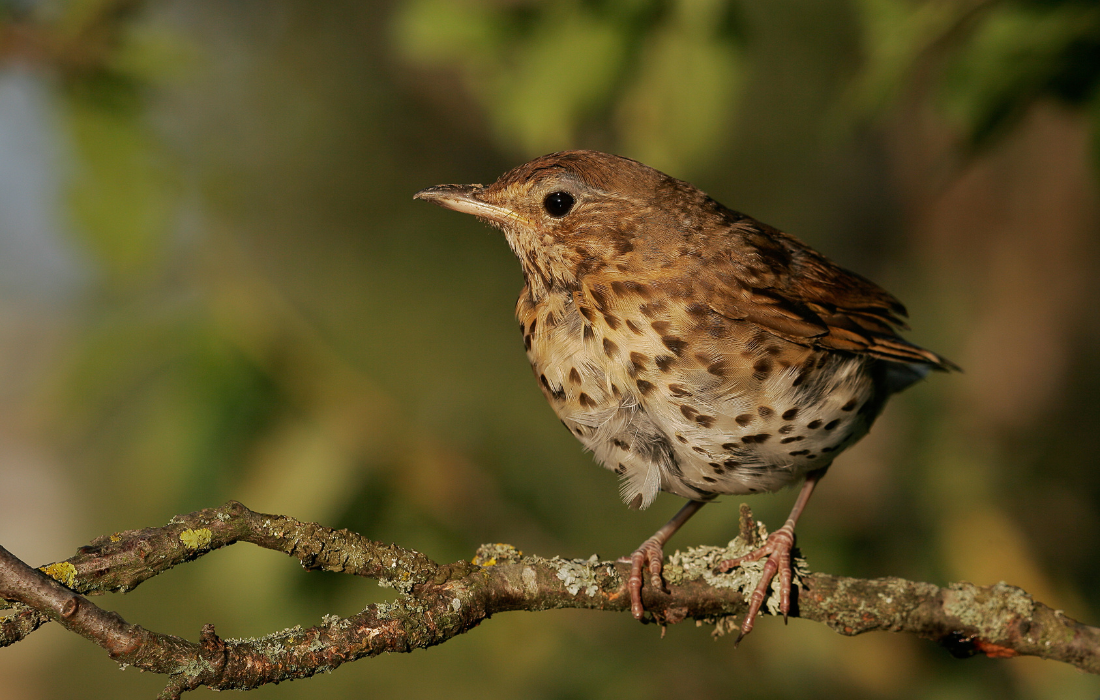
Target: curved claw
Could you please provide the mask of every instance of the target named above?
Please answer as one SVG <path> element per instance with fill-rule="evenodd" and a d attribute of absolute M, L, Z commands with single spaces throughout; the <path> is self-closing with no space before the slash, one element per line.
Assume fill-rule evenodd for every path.
<path fill-rule="evenodd" d="M 663 565 L 663 543 L 655 536 L 646 540 L 630 555 L 631 570 L 628 582 L 628 589 L 631 601 L 631 613 L 635 619 L 642 620 L 645 612 L 641 597 L 641 591 L 643 583 L 643 569 L 648 565 L 651 584 L 655 589 L 668 592 L 662 577 Z"/>
<path fill-rule="evenodd" d="M 642 571 L 647 562 L 652 586 L 659 591 L 667 592 L 661 573 L 663 568 L 663 546 L 676 531 L 695 513 L 705 505 L 706 501 L 689 501 L 661 528 L 634 551 L 629 558 L 631 569 L 628 581 L 628 587 L 631 603 L 631 611 L 634 618 L 643 621 L 645 612 L 641 597 L 643 581 Z"/>
<path fill-rule="evenodd" d="M 780 579 L 780 611 L 787 621 L 790 608 L 792 577 L 790 552 L 794 544 L 794 534 L 793 527 L 789 522 L 771 534 L 762 546 L 743 556 L 720 562 L 715 569 L 719 572 L 724 573 L 743 563 L 755 561 L 767 557 L 761 579 L 750 598 L 748 610 L 735 646 L 753 629 L 755 618 L 759 613 L 773 578 L 778 572 Z"/>

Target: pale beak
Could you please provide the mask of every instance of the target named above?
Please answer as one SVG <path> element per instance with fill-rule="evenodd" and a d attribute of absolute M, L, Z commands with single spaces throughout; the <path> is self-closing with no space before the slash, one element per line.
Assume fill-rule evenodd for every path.
<path fill-rule="evenodd" d="M 526 218 L 507 208 L 484 201 L 480 195 L 487 189 L 481 185 L 441 185 L 420 190 L 414 195 L 414 199 L 421 199 L 449 209 L 473 215 L 481 219 L 500 224 L 514 223 L 531 224 Z"/>

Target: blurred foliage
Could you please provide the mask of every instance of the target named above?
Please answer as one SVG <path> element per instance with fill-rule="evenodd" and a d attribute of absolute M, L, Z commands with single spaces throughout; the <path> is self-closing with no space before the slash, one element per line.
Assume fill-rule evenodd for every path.
<path fill-rule="evenodd" d="M 867 62 L 857 90 L 857 101 L 866 107 L 891 105 L 898 97 L 898 92 L 912 86 L 915 74 L 932 72 L 922 80 L 933 82 L 937 100 L 946 115 L 963 129 L 972 145 L 979 146 L 1012 128 L 1035 102 L 1048 97 L 1092 111 L 1095 131 L 1100 128 L 1100 66 L 1100 5 L 1090 0 L 946 0 L 907 2 L 895 0 L 859 0 L 857 4 L 863 23 Z"/>
<path fill-rule="evenodd" d="M 442 561 L 468 556 L 481 541 L 509 541 L 530 552 L 576 556 L 625 554 L 678 506 L 669 496 L 642 514 L 619 505 L 613 476 L 594 467 L 555 419 L 532 381 L 510 313 L 520 274 L 504 243 L 477 223 L 411 202 L 413 191 L 440 182 L 487 181 L 528 157 L 561 148 L 596 147 L 629 155 L 700 184 L 722 201 L 789 229 L 898 292 L 914 309 L 915 338 L 963 362 L 964 340 L 999 310 L 997 289 L 979 287 L 1015 251 L 980 246 L 1004 233 L 997 220 L 968 228 L 978 259 L 914 238 L 890 149 L 889 115 L 933 104 L 971 145 L 994 151 L 1040 102 L 1055 97 L 1098 123 L 1098 6 L 1094 1 L 772 0 L 766 3 L 674 0 L 418 0 L 383 2 L 59 0 L 0 4 L 0 72 L 30 70 L 52 96 L 43 123 L 69 155 L 61 165 L 71 245 L 85 252 L 92 281 L 49 320 L 61 329 L 26 405 L 0 408 L 23 417 L 65 467 L 78 505 L 66 549 L 112 530 L 143 526 L 229 499 L 415 547 Z M 975 570 L 1026 581 L 1082 617 L 1096 609 L 1087 596 L 1100 574 L 1090 533 L 1100 529 L 1087 447 L 1053 439 L 1064 424 L 1085 435 L 1100 423 L 1091 395 L 1096 340 L 1081 323 L 1067 348 L 1048 342 L 1038 364 L 1089 373 L 1056 405 L 1035 410 L 1027 426 L 973 435 L 961 377 L 937 377 L 894 401 L 870 438 L 849 454 L 816 496 L 800 540 L 817 569 L 853 575 L 945 580 Z M 956 662 L 920 641 L 879 634 L 851 640 L 793 619 L 790 628 L 763 622 L 737 653 L 694 627 L 675 626 L 664 641 L 624 617 L 545 613 L 507 616 L 431 652 L 364 661 L 324 677 L 256 691 L 274 697 L 359 697 L 363 691 L 457 697 L 718 697 L 735 685 L 742 697 L 1019 698 L 1096 698 L 1100 685 L 1074 672 L 1029 662 Z M 233 547 L 145 584 L 134 595 L 102 601 L 145 627 L 192 637 L 209 620 L 226 636 L 246 636 L 354 611 L 387 595 L 365 582 L 299 572 L 269 553 Z M 42 634 L 40 677 L 21 697 L 68 694 L 149 696 L 160 679 L 113 672 L 95 648 Z M 736 530 L 736 498 L 702 512 L 679 543 L 723 541 Z M 1034 495 L 1080 546 L 1052 544 L 1023 499 Z M 1045 282 L 1086 274 L 1097 252 L 1085 246 Z M 789 508 L 789 494 L 751 499 L 760 516 L 774 524 Z M 852 119 L 846 143 L 828 140 L 829 114 Z M 1018 450 L 1022 432 L 1044 440 Z M 0 298 L 0 310 L 25 302 Z"/>
<path fill-rule="evenodd" d="M 526 157 L 571 147 L 585 128 L 602 122 L 613 126 L 611 141 L 644 161 L 669 169 L 681 169 L 713 153 L 729 131 L 728 120 L 743 80 L 741 20 L 737 5 L 717 0 L 622 0 L 498 3 L 487 1 L 414 0 L 398 10 L 396 21 L 398 47 L 412 60 L 429 65 L 453 67 L 478 101 L 501 144 Z"/>

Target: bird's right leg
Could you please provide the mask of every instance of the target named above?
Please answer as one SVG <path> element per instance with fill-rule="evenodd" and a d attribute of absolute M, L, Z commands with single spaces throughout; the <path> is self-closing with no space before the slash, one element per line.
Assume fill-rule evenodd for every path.
<path fill-rule="evenodd" d="M 643 569 L 647 567 L 650 574 L 651 585 L 658 590 L 665 590 L 661 574 L 663 569 L 663 547 L 676 531 L 707 503 L 703 501 L 689 501 L 662 527 L 652 536 L 640 545 L 630 556 L 631 571 L 628 581 L 628 590 L 630 595 L 632 615 L 639 620 L 643 619 L 645 610 L 642 603 L 641 592 L 643 581 Z"/>

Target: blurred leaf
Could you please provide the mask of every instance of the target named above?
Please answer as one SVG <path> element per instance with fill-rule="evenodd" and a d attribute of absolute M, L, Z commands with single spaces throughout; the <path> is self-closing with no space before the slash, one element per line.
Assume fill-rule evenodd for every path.
<path fill-rule="evenodd" d="M 848 100 L 856 114 L 878 116 L 900 98 L 902 91 L 912 86 L 911 78 L 921 58 L 971 10 L 975 3 L 952 0 L 911 1 L 907 0 L 858 0 L 855 4 L 859 17 L 864 53 L 864 63 L 849 93 Z"/>
<path fill-rule="evenodd" d="M 175 197 L 174 177 L 164 154 L 143 123 L 145 114 L 130 106 L 133 87 L 104 77 L 90 92 L 73 95 L 68 102 L 66 114 L 80 172 L 71 181 L 71 204 L 77 231 L 110 280 L 117 284 L 143 278 L 151 274 L 164 251 Z"/>
<path fill-rule="evenodd" d="M 968 130 L 972 141 L 981 142 L 1013 123 L 1036 100 L 1045 96 L 1080 105 L 1095 92 L 1100 73 L 1100 3 L 1060 2 L 1039 4 L 1005 3 L 987 12 L 948 64 L 939 90 L 945 112 Z"/>
<path fill-rule="evenodd" d="M 878 113 L 901 97 L 901 91 L 930 78 L 943 112 L 963 129 L 971 143 L 979 145 L 1012 126 L 1036 100 L 1047 97 L 1078 106 L 1089 103 L 1100 84 L 1100 4 L 1081 0 L 974 0 L 967 2 L 933 0 L 910 2 L 903 0 L 860 0 L 859 5 L 867 62 L 853 89 L 851 101 L 859 113 Z"/>
<path fill-rule="evenodd" d="M 739 34 L 733 5 L 715 0 L 700 2 L 645 0 L 570 1 L 499 6 L 486 3 L 454 3 L 443 0 L 415 0 L 400 12 L 394 26 L 398 44 L 410 60 L 440 69 L 458 70 L 469 90 L 480 103 L 501 144 L 529 155 L 576 147 L 584 125 L 603 114 L 615 114 L 616 139 L 622 148 L 659 166 L 672 168 L 707 157 L 729 126 L 727 120 L 742 81 L 737 44 Z"/>
<path fill-rule="evenodd" d="M 730 7 L 722 2 L 677 3 L 672 20 L 658 27 L 643 47 L 639 67 L 617 108 L 616 121 L 622 134 L 624 149 L 638 159 L 669 172 L 684 172 L 725 141 L 732 129 L 730 122 L 744 79 L 744 68 L 728 22 Z"/>

